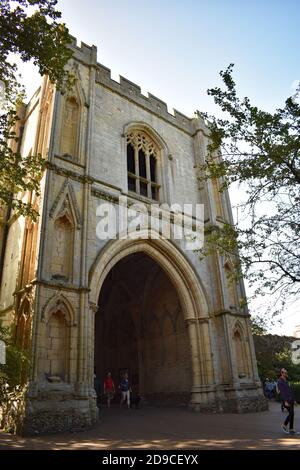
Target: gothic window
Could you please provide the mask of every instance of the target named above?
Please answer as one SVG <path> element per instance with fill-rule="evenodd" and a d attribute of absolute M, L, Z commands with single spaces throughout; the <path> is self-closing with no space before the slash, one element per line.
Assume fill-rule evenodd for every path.
<path fill-rule="evenodd" d="M 127 133 L 126 137 L 127 147 L 127 161 L 128 183 L 128 190 L 154 200 L 159 200 L 159 189 L 160 187 L 157 181 L 157 159 L 159 154 L 159 150 L 157 146 L 149 136 L 144 131 L 132 131 Z"/>
<path fill-rule="evenodd" d="M 66 155 L 75 159 L 77 158 L 78 145 L 78 137 L 79 119 L 80 109 L 78 101 L 75 97 L 68 97 L 65 102 L 65 106 L 63 118 L 63 125 L 61 145 L 61 151 L 63 155 Z"/>

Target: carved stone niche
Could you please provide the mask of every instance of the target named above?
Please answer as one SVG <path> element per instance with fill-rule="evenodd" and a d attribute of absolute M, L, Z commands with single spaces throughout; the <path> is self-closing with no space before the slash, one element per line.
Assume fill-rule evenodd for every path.
<path fill-rule="evenodd" d="M 42 338 L 40 354 L 39 371 L 40 376 L 44 385 L 49 384 L 45 388 L 57 389 L 58 385 L 68 384 L 70 380 L 70 362 L 71 340 L 71 327 L 75 325 L 73 314 L 70 304 L 61 294 L 49 300 L 42 313 L 42 323 L 41 334 Z"/>
<path fill-rule="evenodd" d="M 60 155 L 76 162 L 81 162 L 83 150 L 83 147 L 85 136 L 86 112 L 89 105 L 85 92 L 82 86 L 82 79 L 80 75 L 78 67 L 74 66 L 72 70 L 75 80 L 74 86 L 70 92 L 62 91 L 62 108 L 60 116 L 60 127 L 61 131 L 60 136 L 59 151 Z"/>
<path fill-rule="evenodd" d="M 59 281 L 66 282 L 72 280 L 74 249 L 74 230 L 75 232 L 74 222 L 68 198 L 64 202 L 63 206 L 54 223 L 54 231 L 53 244 L 51 268 L 52 279 Z"/>
<path fill-rule="evenodd" d="M 61 154 L 71 159 L 76 160 L 78 159 L 78 150 L 79 132 L 80 110 L 80 105 L 77 98 L 74 96 L 69 96 L 65 98 L 64 105 L 63 120 L 62 124 L 61 147 Z"/>

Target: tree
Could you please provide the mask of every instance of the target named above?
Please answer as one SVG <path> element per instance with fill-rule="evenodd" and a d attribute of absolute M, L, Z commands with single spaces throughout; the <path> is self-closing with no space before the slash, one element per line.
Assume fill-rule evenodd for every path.
<path fill-rule="evenodd" d="M 6 359 L 5 364 L 0 364 L 0 428 L 10 432 L 15 432 L 21 425 L 25 409 L 25 395 L 30 364 L 30 359 L 28 351 L 24 351 L 16 345 L 11 336 L 10 328 L 5 328 L 0 326 L 0 339 L 6 346 Z"/>
<path fill-rule="evenodd" d="M 298 382 L 300 379 L 300 364 L 294 364 L 292 360 L 292 354 L 291 345 L 295 338 L 268 334 L 255 334 L 254 332 L 253 336 L 256 354 L 258 370 L 260 378 L 264 381 L 267 379 L 274 380 L 278 379 L 280 369 L 285 367 L 288 371 L 290 380 Z"/>
<path fill-rule="evenodd" d="M 25 192 L 35 192 L 38 196 L 40 187 L 40 181 L 45 167 L 45 163 L 41 155 L 21 156 L 18 140 L 18 130 L 20 119 L 18 114 L 24 98 L 24 90 L 17 77 L 17 65 L 11 62 L 12 54 L 20 57 L 23 62 L 32 61 L 38 68 L 41 75 L 48 75 L 51 81 L 59 88 L 65 85 L 71 85 L 71 76 L 64 67 L 73 54 L 69 46 L 71 38 L 65 25 L 58 22 L 61 15 L 55 8 L 58 0 L 21 0 L 15 1 L 1 0 L 0 7 L 0 47 L 1 51 L 0 72 L 0 209 L 6 206 L 12 208 L 16 213 L 36 219 L 38 213 L 30 204 L 21 199 Z M 10 327 L 4 328 L 0 326 L 0 340 L 4 341 L 7 347 L 6 364 L 0 366 L 0 426 L 15 431 L 22 419 L 25 403 L 24 399 L 30 362 L 29 354 L 16 345 Z"/>
<path fill-rule="evenodd" d="M 248 98 L 240 99 L 237 94 L 235 82 L 232 77 L 233 63 L 224 71 L 220 73 L 225 86 L 224 90 L 218 87 L 209 89 L 208 93 L 225 114 L 224 120 L 200 112 L 208 126 L 211 140 L 204 164 L 200 166 L 202 182 L 209 179 L 217 180 L 220 193 L 235 184 L 242 185 L 246 195 L 245 201 L 238 205 L 240 216 L 239 224 L 226 221 L 207 230 L 204 254 L 211 252 L 216 248 L 223 255 L 230 257 L 234 262 L 237 276 L 244 275 L 255 288 L 255 293 L 263 295 L 270 294 L 275 301 L 272 305 L 274 314 L 282 308 L 287 300 L 295 297 L 300 291 L 300 162 L 300 106 L 294 96 L 287 99 L 284 107 L 272 113 L 261 110 L 251 104 Z"/>
<path fill-rule="evenodd" d="M 0 47 L 1 51 L 0 72 L 0 92 L 2 96 L 0 124 L 0 204 L 10 205 L 21 214 L 36 218 L 37 214 L 30 204 L 22 201 L 22 194 L 26 191 L 34 191 L 39 194 L 39 182 L 44 169 L 44 161 L 40 155 L 31 155 L 22 158 L 17 144 L 18 138 L 16 131 L 16 125 L 19 119 L 17 110 L 24 97 L 24 90 L 17 78 L 17 65 L 10 62 L 10 54 L 17 54 L 23 62 L 32 61 L 38 68 L 41 75 L 47 74 L 52 82 L 60 87 L 70 78 L 64 67 L 72 55 L 72 51 L 68 46 L 71 40 L 68 30 L 64 24 L 57 22 L 61 15 L 55 8 L 58 0 L 1 0 L 0 7 Z"/>

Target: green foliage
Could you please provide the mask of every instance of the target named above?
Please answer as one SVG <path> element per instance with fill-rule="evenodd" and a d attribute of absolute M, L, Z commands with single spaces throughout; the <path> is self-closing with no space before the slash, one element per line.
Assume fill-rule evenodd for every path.
<path fill-rule="evenodd" d="M 21 423 L 25 408 L 25 395 L 27 387 L 29 369 L 30 367 L 30 361 L 29 354 L 23 351 L 15 345 L 11 338 L 11 334 L 8 328 L 0 327 L 0 338 L 6 345 L 6 364 L 0 364 L 0 427 L 4 429 L 8 432 L 16 432 Z"/>
<path fill-rule="evenodd" d="M 292 389 L 294 393 L 295 400 L 299 405 L 300 403 L 300 382 L 294 382 L 290 383 Z"/>
<path fill-rule="evenodd" d="M 259 317 L 257 318 L 252 317 L 250 320 L 251 330 L 253 335 L 262 336 L 266 334 L 267 334 L 267 327 L 263 319 Z"/>
<path fill-rule="evenodd" d="M 19 119 L 17 111 L 24 97 L 24 90 L 17 79 L 17 66 L 9 60 L 10 54 L 17 54 L 23 62 L 32 61 L 38 68 L 41 75 L 47 74 L 52 82 L 61 88 L 65 83 L 70 84 L 71 76 L 64 68 L 72 53 L 69 46 L 71 38 L 65 25 L 57 20 L 62 16 L 55 8 L 58 0 L 2 0 L 0 4 L 0 47 L 1 51 L 0 72 L 0 108 L 1 112 L 0 121 L 0 201 L 6 205 L 11 204 L 13 208 L 21 214 L 36 218 L 37 214 L 30 203 L 22 201 L 22 196 L 25 191 L 34 191 L 39 195 L 39 184 L 45 165 L 41 155 L 30 155 L 24 158 L 21 157 L 18 146 L 18 137 L 15 131 Z M 35 9 L 32 13 L 29 8 Z"/>
<path fill-rule="evenodd" d="M 26 384 L 30 365 L 30 360 L 29 353 L 19 348 L 14 342 L 11 337 L 11 333 L 9 328 L 0 327 L 0 340 L 4 341 L 6 345 L 6 364 L 0 364 L 0 377 L 4 378 L 10 389 L 14 388 L 18 385 L 22 385 Z"/>
<path fill-rule="evenodd" d="M 201 181 L 218 180 L 220 193 L 236 183 L 246 189 L 246 200 L 238 206 L 240 217 L 239 224 L 234 226 L 229 222 L 224 221 L 217 226 L 206 230 L 206 245 L 201 254 L 205 256 L 216 249 L 221 254 L 230 258 L 235 263 L 236 276 L 241 277 L 241 271 L 256 288 L 256 294 L 262 295 L 273 294 L 275 312 L 281 309 L 288 298 L 292 298 L 299 293 L 300 281 L 300 122 L 300 106 L 293 97 L 287 99 L 283 108 L 276 110 L 273 114 L 259 109 L 251 104 L 248 98 L 240 99 L 237 95 L 236 86 L 232 76 L 232 63 L 226 71 L 220 73 L 225 86 L 224 90 L 218 87 L 207 90 L 227 118 L 218 119 L 205 113 L 199 113 L 205 120 L 209 129 L 211 141 L 205 160 L 205 164 L 200 165 Z"/>
<path fill-rule="evenodd" d="M 71 51 L 68 47 L 71 41 L 67 27 L 64 24 L 57 21 L 62 15 L 55 8 L 58 0 L 2 0 L 0 7 L 0 42 L 2 58 L 0 79 L 9 86 L 13 76 L 11 72 L 15 72 L 15 66 L 10 64 L 7 60 L 8 54 L 13 53 L 19 55 L 22 61 L 25 62 L 32 60 L 34 64 L 38 66 L 41 75 L 48 75 L 53 83 L 57 83 L 58 86 L 62 86 L 67 77 L 67 73 L 63 68 L 72 55 Z M 35 11 L 30 14 L 28 10 L 29 7 L 34 7 Z M 3 74 L 8 71 L 8 75 Z"/>
<path fill-rule="evenodd" d="M 281 368 L 286 368 L 288 371 L 290 381 L 300 381 L 300 364 L 293 364 L 292 359 L 291 343 L 293 339 L 288 337 L 266 334 L 253 335 L 254 340 L 256 355 L 259 376 L 263 382 L 268 378 L 270 380 L 277 380 L 279 376 L 279 372 Z"/>

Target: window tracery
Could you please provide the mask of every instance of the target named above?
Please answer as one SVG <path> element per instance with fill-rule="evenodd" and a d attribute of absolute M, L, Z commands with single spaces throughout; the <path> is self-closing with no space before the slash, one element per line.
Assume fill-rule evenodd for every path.
<path fill-rule="evenodd" d="M 157 181 L 157 162 L 160 150 L 154 141 L 145 132 L 137 130 L 133 130 L 126 133 L 127 155 L 128 189 L 128 190 L 154 200 L 159 200 L 159 192 L 160 186 Z"/>

